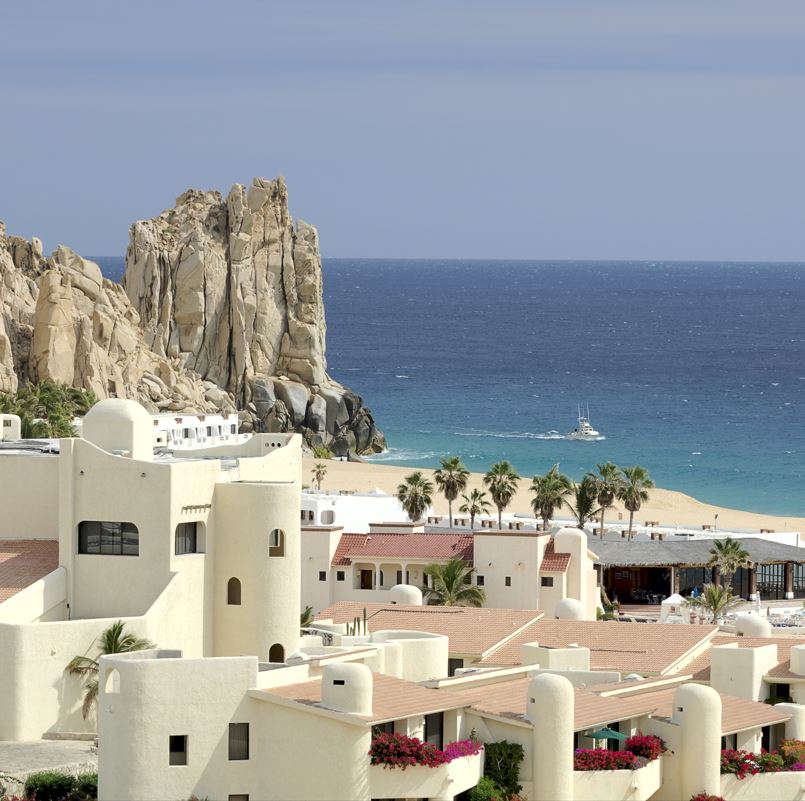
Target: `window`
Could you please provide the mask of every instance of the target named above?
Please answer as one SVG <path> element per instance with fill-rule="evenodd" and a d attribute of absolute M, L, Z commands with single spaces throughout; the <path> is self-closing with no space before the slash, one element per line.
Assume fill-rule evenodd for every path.
<path fill-rule="evenodd" d="M 345 579 L 345 572 L 341 570 L 340 570 L 336 572 L 336 580 L 339 581 L 344 581 Z"/>
<path fill-rule="evenodd" d="M 396 584 L 403 584 L 403 571 L 401 570 L 397 570 L 396 573 Z"/>
<path fill-rule="evenodd" d="M 423 738 L 424 741 L 430 743 L 440 749 L 443 747 L 443 714 L 442 712 L 425 715 L 424 737 Z"/>
<path fill-rule="evenodd" d="M 332 525 L 335 520 L 335 515 L 333 510 L 324 510 L 321 515 L 321 521 L 322 525 Z"/>
<path fill-rule="evenodd" d="M 306 518 L 306 512 L 305 510 L 301 510 L 301 519 L 303 522 Z"/>
<path fill-rule="evenodd" d="M 269 652 L 269 662 L 274 663 L 284 663 L 284 649 L 282 645 L 278 643 L 276 643 L 270 647 Z"/>
<path fill-rule="evenodd" d="M 230 432 L 231 434 L 235 434 L 236 432 L 236 425 L 232 424 L 230 427 Z"/>
<path fill-rule="evenodd" d="M 175 555 L 181 555 L 194 553 L 198 553 L 197 522 L 186 522 L 177 525 L 175 533 Z"/>
<path fill-rule="evenodd" d="M 227 584 L 227 605 L 241 605 L 241 583 L 237 577 L 231 577 Z"/>
<path fill-rule="evenodd" d="M 187 765 L 187 735 L 169 735 L 169 766 L 178 766 Z"/>
<path fill-rule="evenodd" d="M 285 536 L 284 531 L 277 529 L 272 529 L 269 535 L 269 557 L 280 557 L 284 556 L 284 546 Z"/>
<path fill-rule="evenodd" d="M 206 435 L 209 437 L 213 436 L 213 429 L 211 426 L 207 426 L 206 429 Z"/>
<path fill-rule="evenodd" d="M 137 527 L 132 523 L 120 522 L 83 521 L 79 525 L 79 544 L 78 553 L 83 554 L 127 555 L 137 556 L 139 552 L 139 535 Z"/>
<path fill-rule="evenodd" d="M 229 723 L 229 729 L 228 746 L 229 760 L 249 760 L 249 723 Z"/>
<path fill-rule="evenodd" d="M 476 585 L 479 586 L 484 586 L 485 584 L 485 580 L 483 575 L 476 575 Z"/>
<path fill-rule="evenodd" d="M 315 514 L 313 510 L 308 511 L 308 521 L 313 522 L 315 518 Z"/>
<path fill-rule="evenodd" d="M 464 664 L 463 658 L 448 658 L 448 676 L 454 676 L 457 669 L 463 668 Z"/>
<path fill-rule="evenodd" d="M 542 576 L 541 579 L 541 587 L 554 587 L 554 577 L 548 576 Z"/>
<path fill-rule="evenodd" d="M 249 801 L 249 794 L 228 794 L 228 801 Z"/>
<path fill-rule="evenodd" d="M 326 571 L 319 571 L 319 581 L 323 581 L 322 582 L 326 581 Z"/>
<path fill-rule="evenodd" d="M 184 428 L 182 434 L 183 434 L 183 438 L 188 439 L 190 436 L 190 429 L 188 428 Z"/>
<path fill-rule="evenodd" d="M 511 585 L 511 578 L 510 576 L 506 576 L 504 579 L 504 583 L 506 587 L 510 587 Z"/>
<path fill-rule="evenodd" d="M 388 721 L 383 723 L 372 725 L 372 737 L 374 738 L 383 733 L 388 734 L 394 734 L 394 721 Z"/>

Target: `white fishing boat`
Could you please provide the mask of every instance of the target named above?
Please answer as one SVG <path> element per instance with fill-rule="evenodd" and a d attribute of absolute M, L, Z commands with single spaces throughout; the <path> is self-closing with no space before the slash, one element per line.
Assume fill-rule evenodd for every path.
<path fill-rule="evenodd" d="M 587 441 L 593 441 L 601 438 L 600 432 L 593 428 L 589 420 L 589 406 L 587 406 L 583 414 L 581 406 L 578 406 L 578 425 L 574 430 L 566 435 L 568 439 Z"/>

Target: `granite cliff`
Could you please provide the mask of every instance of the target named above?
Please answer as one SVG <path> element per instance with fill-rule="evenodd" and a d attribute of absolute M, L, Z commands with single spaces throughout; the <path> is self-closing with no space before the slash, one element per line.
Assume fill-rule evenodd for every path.
<path fill-rule="evenodd" d="M 281 177 L 274 180 L 255 179 L 249 188 L 236 184 L 224 200 L 219 193 L 190 189 L 178 198 L 175 207 L 150 220 L 134 222 L 130 230 L 123 286 L 103 278 L 98 266 L 61 245 L 49 258 L 43 257 L 41 242 L 6 236 L 0 226 L 0 391 L 14 391 L 20 381 L 49 379 L 94 390 L 98 397 L 134 397 L 153 411 L 188 412 L 239 411 L 243 430 L 300 431 L 310 446 L 326 446 L 337 454 L 378 452 L 386 442 L 361 398 L 329 377 L 326 371 L 322 270 L 316 229 L 300 220 L 295 227 L 288 210 L 286 185 Z"/>

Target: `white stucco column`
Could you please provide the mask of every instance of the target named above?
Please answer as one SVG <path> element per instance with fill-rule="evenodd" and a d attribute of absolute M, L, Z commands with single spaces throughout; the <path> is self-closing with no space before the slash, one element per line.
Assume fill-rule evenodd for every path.
<path fill-rule="evenodd" d="M 795 703 L 780 703 L 775 705 L 775 709 L 779 709 L 780 711 L 791 715 L 791 717 L 785 724 L 785 735 L 786 739 L 805 739 L 805 706 Z"/>
<path fill-rule="evenodd" d="M 681 789 L 680 798 L 689 798 L 700 792 L 720 795 L 721 699 L 717 691 L 706 685 L 686 684 L 678 688 L 674 694 L 672 720 L 680 725 L 682 732 L 681 747 L 677 753 L 680 765 Z"/>
<path fill-rule="evenodd" d="M 401 563 L 402 577 L 402 584 L 408 584 L 408 563 Z"/>
<path fill-rule="evenodd" d="M 560 675 L 547 673 L 538 676 L 529 683 L 526 708 L 527 716 L 533 727 L 532 736 L 532 801 L 572 801 L 574 793 L 573 753 L 574 691 L 573 687 L 568 679 Z"/>
<path fill-rule="evenodd" d="M 380 588 L 380 582 L 379 578 L 380 570 L 378 563 L 374 563 L 373 566 L 374 570 L 373 585 L 373 589 L 376 590 Z"/>

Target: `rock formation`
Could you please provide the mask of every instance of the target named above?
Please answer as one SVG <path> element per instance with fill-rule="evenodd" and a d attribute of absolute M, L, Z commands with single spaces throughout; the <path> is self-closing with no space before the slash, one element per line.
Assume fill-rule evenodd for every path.
<path fill-rule="evenodd" d="M 99 398 L 113 396 L 137 399 L 152 411 L 191 412 L 239 411 L 243 430 L 299 431 L 311 446 L 327 446 L 337 454 L 381 451 L 386 445 L 362 399 L 327 376 L 321 262 L 316 229 L 300 220 L 295 229 L 287 208 L 287 191 L 282 177 L 272 181 L 255 179 L 249 189 L 235 184 L 224 202 L 219 193 L 190 190 L 179 197 L 175 208 L 131 227 L 123 286 L 103 278 L 99 267 L 63 246 L 44 259 L 40 241 L 7 236 L 0 222 L 0 392 L 16 391 L 19 381 L 48 379 L 93 390 Z"/>
<path fill-rule="evenodd" d="M 130 230 L 124 285 L 132 304 L 137 308 L 146 338 L 155 352 L 180 360 L 184 366 L 231 394 L 239 409 L 249 412 L 243 421 L 258 430 L 302 432 L 309 444 L 328 446 L 336 453 L 380 451 L 386 444 L 361 399 L 326 375 L 325 320 L 322 287 L 322 268 L 316 229 L 300 220 L 295 227 L 288 210 L 287 188 L 281 177 L 274 180 L 254 179 L 250 188 L 236 183 L 224 200 L 218 192 L 187 191 L 177 199 L 176 206 L 153 219 L 135 223 Z"/>

